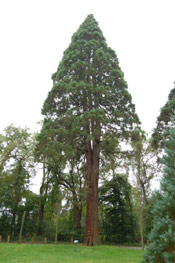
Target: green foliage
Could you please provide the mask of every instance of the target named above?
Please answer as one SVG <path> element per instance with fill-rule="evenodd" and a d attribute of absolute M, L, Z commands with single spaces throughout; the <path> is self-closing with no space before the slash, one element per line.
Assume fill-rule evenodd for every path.
<path fill-rule="evenodd" d="M 175 88 L 173 88 L 170 92 L 166 103 L 161 109 L 160 114 L 157 119 L 157 125 L 152 135 L 152 146 L 153 144 L 154 148 L 158 148 L 160 149 L 164 148 L 164 138 L 168 138 L 166 137 L 169 136 L 169 130 L 172 126 L 172 118 L 175 114 Z"/>
<path fill-rule="evenodd" d="M 163 263 L 167 262 L 168 263 L 175 262 L 175 230 L 174 232 L 175 226 L 175 202 L 174 204 L 175 196 L 175 161 L 174 163 L 175 157 L 175 129 L 171 128 L 169 132 L 169 139 L 166 143 L 166 153 L 162 161 L 165 166 L 164 171 L 164 175 L 161 182 L 161 188 L 154 201 L 154 206 L 153 213 L 154 219 L 153 224 L 153 228 L 150 235 L 150 245 L 147 250 L 145 254 L 145 262 L 149 262 L 151 263 L 156 262 Z"/>
<path fill-rule="evenodd" d="M 127 139 L 134 124 L 139 122 L 134 106 L 131 101 L 131 96 L 128 92 L 126 83 L 123 77 L 124 75 L 120 69 L 117 57 L 114 51 L 108 47 L 101 31 L 93 15 L 89 15 L 72 38 L 72 42 L 66 50 L 57 70 L 52 76 L 53 82 L 53 87 L 43 105 L 42 112 L 45 116 L 45 120 L 43 126 L 39 139 L 41 149 L 48 155 L 52 155 L 56 153 L 55 149 L 59 149 L 59 153 L 63 153 L 69 158 L 76 154 L 77 149 L 84 153 L 85 150 L 85 140 L 88 140 L 101 142 L 101 150 L 104 151 L 114 150 L 120 139 Z"/>
<path fill-rule="evenodd" d="M 148 137 L 148 136 L 145 132 L 141 130 L 135 129 L 133 133 L 132 134 L 132 140 L 131 144 L 133 151 L 133 155 L 131 159 L 131 163 L 134 175 L 135 175 L 136 183 L 137 188 L 140 193 L 141 198 L 143 203 L 146 204 L 150 195 L 150 187 L 152 180 L 152 179 L 156 177 L 159 171 L 159 166 L 156 161 L 156 151 L 152 148 L 151 141 Z"/>
<path fill-rule="evenodd" d="M 104 238 L 103 238 L 105 242 L 114 242 L 119 244 L 124 243 L 130 243 L 134 241 L 134 236 L 135 228 L 136 224 L 131 202 L 131 186 L 124 175 L 115 175 L 111 180 L 104 183 L 100 189 L 100 195 L 99 199 L 102 224 L 102 229 L 100 230 L 104 232 Z"/>
<path fill-rule="evenodd" d="M 6 231 L 6 234 L 11 232 L 16 235 L 20 227 L 20 223 L 21 218 L 24 208 L 22 201 L 26 200 L 29 192 L 28 190 L 31 176 L 35 175 L 34 160 L 33 156 L 34 140 L 31 134 L 25 129 L 17 128 L 12 125 L 7 127 L 2 135 L 0 135 L 0 195 L 0 211 L 1 213 L 0 218 L 1 222 L 0 227 L 0 232 L 4 234 Z"/>

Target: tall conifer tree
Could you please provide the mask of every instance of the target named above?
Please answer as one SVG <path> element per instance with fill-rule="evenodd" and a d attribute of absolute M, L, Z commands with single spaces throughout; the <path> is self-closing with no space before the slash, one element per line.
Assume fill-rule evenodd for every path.
<path fill-rule="evenodd" d="M 157 118 L 157 124 L 152 135 L 152 143 L 155 149 L 156 148 L 160 149 L 164 148 L 164 137 L 167 137 L 169 133 L 169 129 L 171 128 L 172 124 L 171 118 L 175 115 L 175 88 L 173 88 L 170 92 L 168 96 L 168 99 L 164 106 L 161 108 L 159 116 Z"/>
<path fill-rule="evenodd" d="M 153 228 L 149 237 L 150 244 L 144 256 L 144 263 L 171 263 L 175 262 L 175 129 L 171 128 L 169 132 L 169 139 L 167 143 L 166 153 L 162 161 L 165 166 L 164 170 L 164 174 L 163 178 L 161 182 L 161 186 L 160 191 L 155 199 L 154 204 L 153 217 L 154 215 Z"/>
<path fill-rule="evenodd" d="M 99 233 L 98 210 L 98 189 L 100 158 L 100 153 L 107 151 L 112 153 L 116 148 L 120 140 L 128 139 L 133 127 L 140 122 L 135 112 L 135 108 L 131 101 L 131 96 L 128 92 L 126 83 L 118 62 L 117 56 L 113 50 L 107 46 L 105 39 L 93 15 L 88 15 L 76 33 L 73 35 L 71 43 L 65 52 L 56 72 L 52 75 L 53 83 L 53 87 L 48 96 L 43 106 L 42 114 L 46 116 L 40 138 L 45 138 L 48 143 L 47 149 L 47 154 L 53 153 L 56 148 L 67 160 L 80 153 L 85 156 L 86 170 L 87 193 L 86 214 L 86 230 L 84 243 L 87 245 L 95 245 L 100 243 Z"/>

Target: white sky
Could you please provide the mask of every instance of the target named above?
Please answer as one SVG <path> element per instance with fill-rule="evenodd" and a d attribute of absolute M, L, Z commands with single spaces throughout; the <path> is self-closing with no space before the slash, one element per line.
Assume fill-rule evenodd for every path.
<path fill-rule="evenodd" d="M 73 34 L 84 20 L 88 14 L 94 14 L 105 37 L 109 46 L 115 50 L 120 62 L 120 66 L 125 75 L 125 78 L 128 83 L 130 93 L 136 106 L 136 110 L 142 122 L 142 128 L 149 132 L 154 128 L 156 119 L 159 114 L 160 107 L 164 105 L 175 80 L 175 0 L 165 0 L 92 0 L 0 0 L 0 132 L 8 125 L 12 123 L 15 125 L 35 129 L 36 123 L 42 119 L 40 112 L 44 101 L 48 93 L 52 86 L 51 74 L 55 72 L 62 57 L 63 52 L 68 46 L 71 40 Z"/>

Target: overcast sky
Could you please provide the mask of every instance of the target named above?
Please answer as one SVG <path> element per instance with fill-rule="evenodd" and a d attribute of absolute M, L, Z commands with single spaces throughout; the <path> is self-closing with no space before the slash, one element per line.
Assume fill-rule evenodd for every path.
<path fill-rule="evenodd" d="M 44 101 L 48 93 L 52 86 L 51 75 L 55 72 L 65 50 L 71 41 L 71 37 L 88 14 L 94 14 L 105 37 L 109 46 L 115 51 L 119 59 L 120 66 L 125 76 L 131 94 L 136 107 L 136 111 L 142 123 L 142 128 L 149 132 L 154 128 L 157 116 L 159 115 L 160 108 L 164 105 L 175 80 L 175 0 L 165 0 L 86 0 L 0 0 L 0 132 L 8 125 L 12 123 L 17 126 L 28 127 L 34 130 L 37 122 L 43 118 L 40 113 Z"/>

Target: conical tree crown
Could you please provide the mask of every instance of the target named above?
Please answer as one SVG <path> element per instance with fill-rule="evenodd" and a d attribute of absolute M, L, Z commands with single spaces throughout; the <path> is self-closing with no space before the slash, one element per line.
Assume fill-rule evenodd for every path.
<path fill-rule="evenodd" d="M 91 140 L 95 139 L 99 140 L 104 136 L 109 138 L 109 133 L 113 141 L 111 146 L 115 144 L 113 133 L 119 137 L 126 136 L 126 132 L 131 128 L 133 124 L 139 122 L 134 106 L 131 101 L 131 96 L 128 92 L 127 88 L 127 84 L 124 79 L 124 76 L 119 66 L 118 60 L 114 51 L 107 46 L 105 39 L 93 15 L 88 15 L 85 20 L 73 36 L 70 45 L 66 50 L 57 70 L 53 75 L 53 87 L 49 94 L 43 106 L 42 112 L 46 117 L 46 122 L 57 121 L 57 134 L 60 127 L 59 135 L 63 133 L 63 129 L 68 131 L 63 137 L 74 138 L 78 136 L 89 136 Z"/>
<path fill-rule="evenodd" d="M 89 15 L 79 28 L 77 32 L 73 35 L 71 43 L 68 48 L 64 53 L 63 59 L 58 68 L 57 72 L 53 76 L 53 80 L 55 84 L 60 80 L 69 82 L 72 81 L 83 81 L 89 84 L 93 84 L 92 80 L 92 76 L 99 73 L 99 77 L 107 71 L 103 72 L 105 68 L 104 65 L 105 61 L 108 65 L 106 54 L 108 48 L 107 47 L 105 40 L 96 20 L 94 19 L 93 15 Z M 96 77 L 96 81 L 100 81 L 100 77 L 98 80 Z"/>

